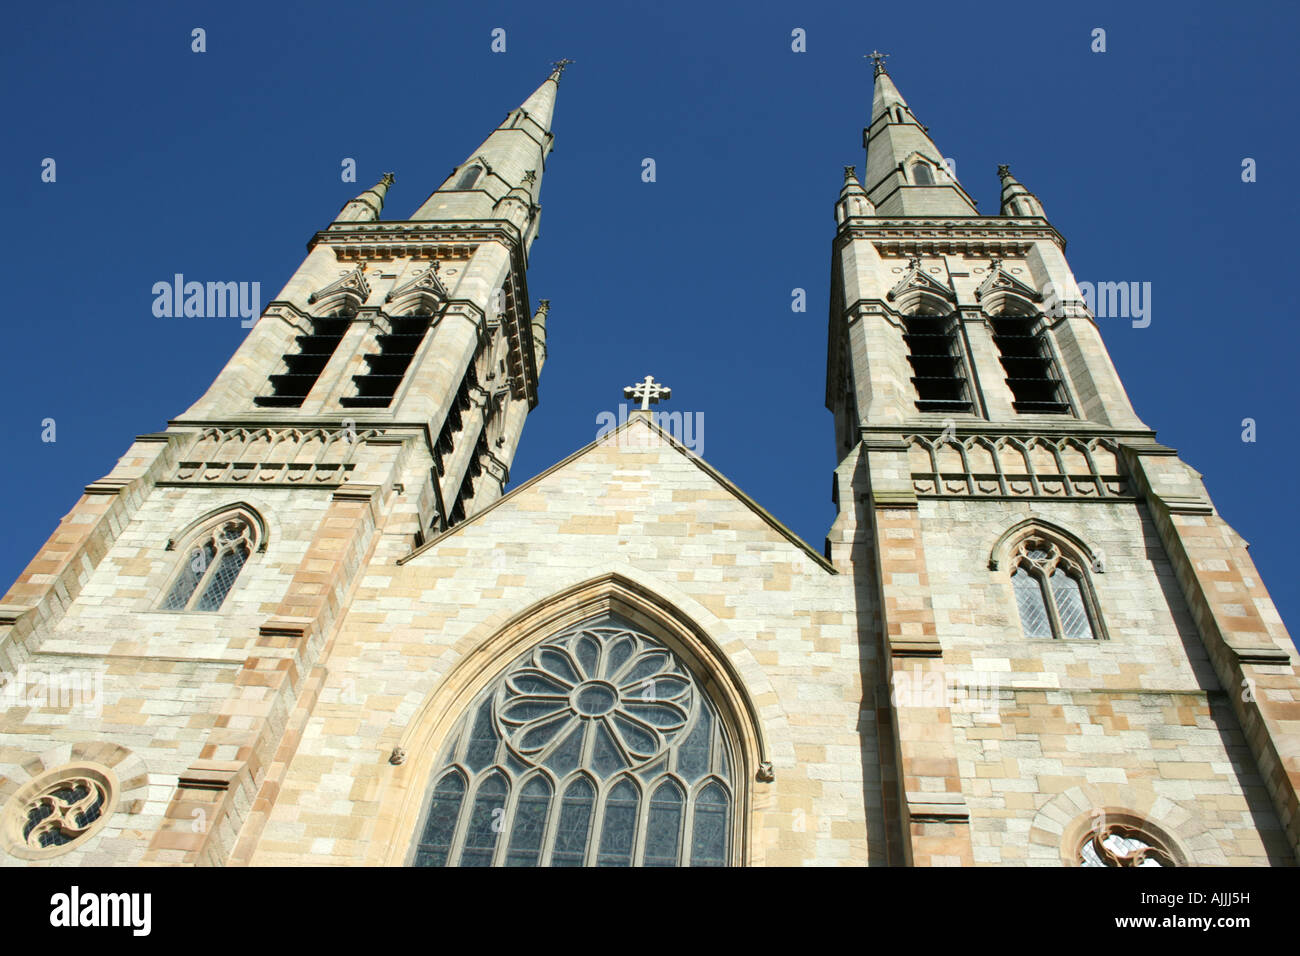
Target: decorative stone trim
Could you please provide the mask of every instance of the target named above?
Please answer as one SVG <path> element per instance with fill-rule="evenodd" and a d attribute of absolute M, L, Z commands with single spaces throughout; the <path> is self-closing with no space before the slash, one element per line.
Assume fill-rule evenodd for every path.
<path fill-rule="evenodd" d="M 358 268 L 346 273 L 339 279 L 314 292 L 307 297 L 308 305 L 338 297 L 341 294 L 359 298 L 358 305 L 362 304 L 370 296 L 370 288 L 362 270 Z"/>
<path fill-rule="evenodd" d="M 84 495 L 120 495 L 135 479 L 123 479 L 103 478 L 84 487 Z"/>
<path fill-rule="evenodd" d="M 963 795 L 958 792 L 941 793 L 925 792 L 907 792 L 906 796 L 909 819 L 915 823 L 931 823 L 970 824 L 970 812 Z"/>
<path fill-rule="evenodd" d="M 891 639 L 890 644 L 890 651 L 892 656 L 898 658 L 942 658 L 942 644 L 936 639 Z"/>
<path fill-rule="evenodd" d="M 205 429 L 174 471 L 168 484 L 176 483 L 206 485 L 335 485 L 345 483 L 356 466 L 352 460 L 361 444 L 383 434 L 379 429 L 364 430 L 313 428 L 214 428 Z"/>
<path fill-rule="evenodd" d="M 280 617 L 273 617 L 259 626 L 259 637 L 282 637 L 300 640 L 306 637 L 311 625 L 311 619 L 292 619 Z"/>
<path fill-rule="evenodd" d="M 1043 436 L 954 436 L 913 434 L 908 436 L 912 486 L 916 494 L 929 497 L 1046 498 L 1103 499 L 1127 498 L 1132 495 L 1117 444 L 1110 439 Z"/>

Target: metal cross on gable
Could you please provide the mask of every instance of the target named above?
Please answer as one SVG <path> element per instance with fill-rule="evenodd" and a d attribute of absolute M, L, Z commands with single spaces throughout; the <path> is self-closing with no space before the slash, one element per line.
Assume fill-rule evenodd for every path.
<path fill-rule="evenodd" d="M 671 388 L 655 382 L 651 376 L 647 375 L 645 379 L 635 385 L 624 387 L 624 397 L 633 399 L 641 402 L 640 410 L 648 410 L 650 405 L 671 397 Z"/>

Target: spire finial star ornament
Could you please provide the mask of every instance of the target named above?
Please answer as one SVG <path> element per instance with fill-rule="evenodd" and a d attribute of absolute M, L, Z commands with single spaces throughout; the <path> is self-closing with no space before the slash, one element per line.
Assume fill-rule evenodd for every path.
<path fill-rule="evenodd" d="M 557 82 L 568 66 L 576 61 L 569 58 L 562 58 L 552 63 L 554 74 Z"/>
<path fill-rule="evenodd" d="M 645 379 L 635 385 L 624 387 L 624 397 L 640 401 L 640 410 L 648 412 L 650 404 L 656 404 L 662 399 L 667 399 L 671 397 L 671 388 L 655 382 L 650 374 Z"/>
<path fill-rule="evenodd" d="M 874 66 L 873 71 L 873 76 L 878 76 L 887 72 L 886 66 L 884 61 L 890 55 L 874 50 L 869 54 L 866 55 L 862 58 L 870 58 L 873 62 Z"/>

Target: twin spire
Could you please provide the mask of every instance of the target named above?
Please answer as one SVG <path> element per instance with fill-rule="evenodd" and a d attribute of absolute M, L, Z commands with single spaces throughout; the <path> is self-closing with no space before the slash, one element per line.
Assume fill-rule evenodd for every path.
<path fill-rule="evenodd" d="M 868 55 L 873 62 L 874 86 L 870 122 L 863 135 L 866 158 L 864 195 L 875 211 L 867 215 L 920 217 L 977 216 L 976 204 L 958 181 L 953 164 L 948 162 L 930 137 L 928 129 L 918 121 L 890 76 L 884 62 L 887 55 L 874 51 Z M 1025 187 L 1012 178 L 1006 166 L 999 166 L 1003 188 L 1000 214 L 1010 216 L 1044 216 L 1042 205 Z M 843 222 L 846 196 L 843 190 L 837 205 L 837 219 Z"/>
<path fill-rule="evenodd" d="M 573 60 L 565 58 L 555 61 L 549 75 L 488 137 L 414 213 L 410 219 L 481 219 L 496 218 L 519 219 L 518 225 L 525 227 L 535 222 L 545 160 L 553 145 L 551 127 L 560 78 Z M 387 172 L 377 184 L 347 203 L 336 218 L 335 222 L 362 222 L 379 220 L 388 190 L 395 180 L 393 174 Z M 514 207 L 507 212 L 496 207 L 507 194 L 524 210 L 521 216 Z"/>
<path fill-rule="evenodd" d="M 858 216 L 978 216 L 975 203 L 959 183 L 952 168 L 918 120 L 888 73 L 885 61 L 888 54 L 872 51 L 874 86 L 870 122 L 862 138 L 867 152 L 864 189 L 853 167 L 846 167 L 846 180 L 837 204 L 837 220 Z M 412 219 L 445 218 L 449 212 L 473 213 L 466 218 L 488 218 L 505 196 L 528 210 L 527 221 L 535 218 L 545 160 L 554 142 L 551 127 L 560 78 L 572 60 L 565 58 L 556 61 L 546 79 L 453 173 L 443 185 L 413 214 Z M 1008 166 L 1000 164 L 1001 216 L 1046 217 L 1041 201 L 1011 175 Z M 381 180 L 345 205 L 335 221 L 356 222 L 378 220 L 394 176 L 387 172 Z M 449 194 L 462 193 L 463 201 L 452 201 Z"/>

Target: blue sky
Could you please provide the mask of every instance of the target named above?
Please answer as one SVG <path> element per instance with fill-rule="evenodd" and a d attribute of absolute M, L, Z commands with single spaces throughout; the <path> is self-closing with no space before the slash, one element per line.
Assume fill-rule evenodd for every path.
<path fill-rule="evenodd" d="M 651 373 L 674 388 L 674 409 L 704 413 L 704 457 L 819 549 L 832 519 L 833 426 L 823 400 L 830 243 L 842 165 L 858 163 L 872 80 L 866 51 L 889 51 L 891 74 L 984 213 L 997 213 L 996 163 L 1005 163 L 1044 203 L 1079 280 L 1151 282 L 1151 326 L 1105 319 L 1102 332 L 1139 415 L 1202 474 L 1222 515 L 1244 536 L 1285 621 L 1297 622 L 1295 522 L 1297 332 L 1288 233 L 1297 212 L 1291 162 L 1300 151 L 1294 118 L 1296 9 L 1201 4 L 798 4 L 324 3 L 34 4 L 0 42 L 7 133 L 0 178 L 10 229 L 5 244 L 8 361 L 0 385 L 7 467 L 0 470 L 5 532 L 0 578 L 12 582 L 87 484 L 108 472 L 136 434 L 160 430 L 199 396 L 247 332 L 236 319 L 154 318 L 151 287 L 178 272 L 199 280 L 259 281 L 269 301 L 301 261 L 306 241 L 354 194 L 390 169 L 398 175 L 384 216 L 403 219 L 545 76 L 551 59 L 574 58 L 561 89 L 529 284 L 533 297 L 552 299 L 549 361 L 512 475 L 517 484 L 593 439 L 599 412 L 618 409 L 623 386 Z M 339 181 L 342 158 L 357 159 L 359 185 Z M 791 313 L 791 289 L 807 289 L 807 312 Z M 190 52 L 192 28 L 206 29 L 207 53 Z M 57 182 L 41 183 L 42 158 L 57 160 Z M 1258 182 L 1241 182 L 1242 158 L 1256 159 Z M 1091 30 L 1106 29 L 1107 52 L 1090 52 Z M 490 52 L 491 30 L 506 29 L 506 53 Z M 641 182 L 643 158 L 656 159 L 657 183 Z M 807 53 L 791 52 L 792 29 L 806 30 Z M 1242 419 L 1256 419 L 1257 442 L 1242 442 Z M 56 419 L 57 442 L 41 442 L 44 418 Z"/>

